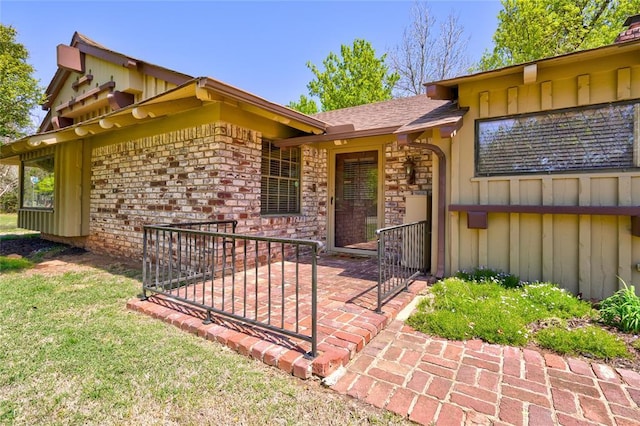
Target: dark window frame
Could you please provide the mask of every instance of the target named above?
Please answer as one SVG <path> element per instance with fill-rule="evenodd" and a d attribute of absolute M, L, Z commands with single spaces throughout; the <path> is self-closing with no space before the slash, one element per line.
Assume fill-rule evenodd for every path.
<path fill-rule="evenodd" d="M 20 174 L 20 209 L 31 210 L 37 210 L 52 211 L 55 205 L 56 185 L 56 181 L 55 164 L 56 160 L 54 154 L 44 156 L 21 161 Z M 25 193 L 28 189 L 30 187 L 32 191 L 31 201 L 35 202 L 35 186 L 44 181 L 44 179 L 37 181 L 33 181 L 33 173 L 29 178 L 29 183 L 26 182 L 27 175 L 25 169 L 28 167 L 36 168 L 28 164 L 41 162 L 51 160 L 52 162 L 52 171 L 47 171 L 48 175 L 44 178 L 52 177 L 53 182 L 50 196 L 40 197 L 40 201 L 47 201 L 48 199 L 47 205 L 36 205 L 35 203 L 31 205 L 25 205 L 26 198 Z"/>
<path fill-rule="evenodd" d="M 582 106 L 520 114 L 507 115 L 495 117 L 476 119 L 474 131 L 474 177 L 513 176 L 525 175 L 582 173 L 605 172 L 633 170 L 638 168 L 640 159 L 638 133 L 640 110 L 640 99 L 629 100 L 588 105 Z M 624 167 L 616 166 L 612 167 L 558 168 L 549 167 L 545 170 L 542 163 L 538 163 L 541 167 L 537 170 L 517 170 L 493 171 L 481 170 L 481 131 L 480 126 L 487 123 L 509 120 L 518 121 L 533 117 L 547 117 L 551 115 L 575 114 L 575 117 L 580 118 L 579 114 L 592 110 L 604 109 L 614 107 L 624 107 L 630 105 L 634 107 L 631 113 L 633 120 L 631 124 L 631 131 L 633 138 L 630 146 L 632 155 L 628 164 Z"/>
<path fill-rule="evenodd" d="M 263 138 L 261 157 L 261 215 L 268 216 L 276 216 L 297 215 L 301 214 L 301 198 L 302 154 L 299 147 L 292 147 L 284 149 L 275 146 L 272 141 Z M 272 197 L 276 197 L 275 202 Z"/>

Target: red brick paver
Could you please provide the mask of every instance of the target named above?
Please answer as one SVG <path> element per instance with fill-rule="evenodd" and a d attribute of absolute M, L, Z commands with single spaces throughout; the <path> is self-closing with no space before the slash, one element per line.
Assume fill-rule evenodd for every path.
<path fill-rule="evenodd" d="M 404 386 L 396 392 L 402 399 L 387 408 L 420 424 L 437 424 L 568 425 L 640 425 L 640 373 L 630 370 L 613 368 L 603 364 L 539 353 L 533 350 L 485 344 L 480 341 L 452 342 L 426 336 L 400 324 L 389 326 L 396 330 L 392 338 L 386 337 L 382 345 L 374 338 L 370 344 L 378 344 L 379 356 L 369 356 L 364 364 L 357 355 L 348 366 L 344 380 L 351 380 L 355 377 L 371 377 L 374 391 L 378 382 L 394 387 L 402 380 L 396 376 L 406 370 Z M 394 371 L 393 382 L 376 372 L 383 365 L 386 372 Z M 333 389 L 341 393 L 349 392 L 341 378 Z M 408 349 L 412 351 L 412 363 L 394 354 L 401 354 Z M 422 340 L 423 351 L 416 355 L 414 342 Z M 395 356 L 384 356 L 388 352 Z"/>

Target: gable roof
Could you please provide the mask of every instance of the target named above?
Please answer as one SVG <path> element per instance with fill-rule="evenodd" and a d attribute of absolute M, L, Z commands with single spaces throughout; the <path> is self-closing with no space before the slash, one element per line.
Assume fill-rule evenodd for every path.
<path fill-rule="evenodd" d="M 108 62 L 122 66 L 131 67 L 135 67 L 145 74 L 160 78 L 176 85 L 180 85 L 195 77 L 134 58 L 112 50 L 98 43 L 86 36 L 78 32 L 75 32 L 69 45 L 70 47 L 78 49 L 81 54 L 88 54 Z M 47 131 L 52 129 L 51 120 L 51 107 L 72 71 L 63 67 L 59 66 L 56 72 L 45 90 L 46 100 L 42 106 L 44 110 L 49 110 L 49 112 L 40 125 L 38 131 L 39 132 Z M 60 49 L 67 45 L 58 45 L 58 55 L 60 55 Z"/>

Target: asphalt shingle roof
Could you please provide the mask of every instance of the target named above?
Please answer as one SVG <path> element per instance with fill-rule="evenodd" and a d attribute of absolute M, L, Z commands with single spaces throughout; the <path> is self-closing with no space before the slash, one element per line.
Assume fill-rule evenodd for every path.
<path fill-rule="evenodd" d="M 428 114 L 435 113 L 441 118 L 445 115 L 450 115 L 456 104 L 447 100 L 431 100 L 424 94 L 410 97 L 400 98 L 369 104 L 324 112 L 312 116 L 334 126 L 346 124 L 353 124 L 356 131 L 392 127 L 399 127 L 414 122 L 418 122 Z"/>

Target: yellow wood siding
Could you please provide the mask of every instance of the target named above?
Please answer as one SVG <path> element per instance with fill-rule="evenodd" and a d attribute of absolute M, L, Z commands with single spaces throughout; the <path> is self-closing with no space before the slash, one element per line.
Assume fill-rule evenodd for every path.
<path fill-rule="evenodd" d="M 640 170 L 597 173 L 547 174 L 494 177 L 475 177 L 475 119 L 489 118 L 640 98 L 640 68 L 636 51 L 632 54 L 614 54 L 606 58 L 594 59 L 560 67 L 539 68 L 536 83 L 524 85 L 522 73 L 481 81 L 461 83 L 459 89 L 460 105 L 471 108 L 464 118 L 464 124 L 452 142 L 451 168 L 457 176 L 452 179 L 450 204 L 474 205 L 633 206 L 640 206 Z M 526 280 L 547 280 L 556 282 L 574 293 L 581 293 L 586 298 L 604 298 L 619 289 L 618 275 L 628 283 L 640 284 L 640 273 L 635 268 L 640 262 L 640 237 L 631 236 L 630 216 L 511 213 L 488 213 L 488 229 L 468 229 L 466 213 L 451 212 L 448 272 L 480 266 L 499 268 L 519 275 Z"/>
<path fill-rule="evenodd" d="M 114 64 L 86 54 L 85 63 L 85 75 L 93 75 L 92 81 L 77 87 L 77 90 L 72 87 L 73 83 L 84 75 L 73 71 L 69 76 L 63 87 L 52 104 L 52 108 L 55 112 L 57 107 L 70 101 L 107 82 L 114 81 L 115 85 L 114 90 L 133 94 L 136 103 L 176 87 L 176 85 L 155 77 L 143 74 L 134 67 L 130 68 L 120 65 Z M 77 123 L 111 112 L 110 108 L 106 100 L 107 90 L 95 98 L 91 98 L 86 101 L 86 105 L 79 104 L 70 109 L 60 111 L 63 116 L 74 117 Z"/>

